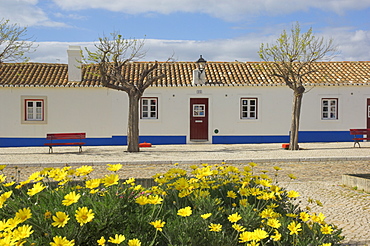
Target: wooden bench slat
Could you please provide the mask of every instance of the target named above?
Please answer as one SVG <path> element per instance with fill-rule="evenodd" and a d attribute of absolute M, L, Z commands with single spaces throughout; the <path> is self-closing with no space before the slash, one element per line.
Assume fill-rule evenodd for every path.
<path fill-rule="evenodd" d="M 86 133 L 57 133 L 53 134 L 47 134 L 47 139 L 49 140 L 66 139 L 85 139 L 86 137 Z"/>
<path fill-rule="evenodd" d="M 82 142 L 74 142 L 72 143 L 46 143 L 43 145 L 50 146 L 56 146 L 61 145 L 59 146 L 66 145 L 83 145 L 86 143 Z"/>

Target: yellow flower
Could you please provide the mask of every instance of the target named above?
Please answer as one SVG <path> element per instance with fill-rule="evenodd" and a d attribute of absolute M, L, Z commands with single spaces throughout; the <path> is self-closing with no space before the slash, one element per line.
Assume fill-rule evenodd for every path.
<path fill-rule="evenodd" d="M 101 179 L 90 179 L 92 180 L 87 180 L 85 183 L 85 187 L 90 189 L 94 189 L 98 187 L 99 187 L 100 183 L 101 183 Z"/>
<path fill-rule="evenodd" d="M 287 228 L 290 230 L 290 235 L 296 234 L 297 236 L 299 232 L 299 231 L 303 230 L 301 229 L 301 225 L 299 222 L 298 224 L 294 221 L 292 221 L 288 226 Z"/>
<path fill-rule="evenodd" d="M 210 218 L 209 217 L 213 214 L 211 213 L 205 213 L 207 214 L 199 215 L 204 219 Z"/>
<path fill-rule="evenodd" d="M 189 216 L 193 213 L 192 212 L 191 207 L 188 206 L 184 208 L 178 210 L 177 215 L 184 217 Z"/>
<path fill-rule="evenodd" d="M 1 183 L 5 182 L 6 178 L 7 177 L 3 174 L 0 174 L 0 183 Z"/>
<path fill-rule="evenodd" d="M 288 177 L 292 179 L 296 179 L 296 176 L 292 174 L 288 174 Z"/>
<path fill-rule="evenodd" d="M 44 178 L 39 176 L 41 176 L 41 172 L 39 171 L 37 172 L 35 172 L 28 177 L 28 180 L 32 181 L 33 180 L 35 181 L 39 181 L 43 179 Z"/>
<path fill-rule="evenodd" d="M 287 195 L 289 198 L 296 198 L 300 196 L 299 193 L 293 190 L 292 190 L 288 192 Z"/>
<path fill-rule="evenodd" d="M 116 174 L 113 174 L 109 175 L 105 175 L 105 176 L 102 181 L 106 187 L 112 186 L 113 185 L 118 184 L 119 176 Z"/>
<path fill-rule="evenodd" d="M 105 246 L 106 240 L 103 236 L 98 240 L 97 241 L 98 245 L 101 246 Z"/>
<path fill-rule="evenodd" d="M 237 212 L 228 216 L 228 220 L 233 223 L 235 223 L 241 219 L 242 218 Z"/>
<path fill-rule="evenodd" d="M 276 212 L 272 209 L 271 208 L 267 208 L 263 210 L 260 214 L 261 217 L 264 218 L 276 218 L 280 216 L 280 214 Z"/>
<path fill-rule="evenodd" d="M 26 208 L 22 209 L 18 210 L 18 211 L 15 216 L 22 220 L 22 222 L 23 222 L 32 217 L 31 209 L 29 208 Z"/>
<path fill-rule="evenodd" d="M 198 179 L 203 179 L 205 177 L 213 175 L 213 171 L 212 171 L 210 166 L 206 166 L 202 168 L 199 168 L 194 171 L 196 175 L 194 176 Z"/>
<path fill-rule="evenodd" d="M 332 227 L 326 224 L 327 225 L 321 226 L 320 231 L 321 229 L 322 234 L 331 234 L 333 230 Z"/>
<path fill-rule="evenodd" d="M 242 206 L 246 207 L 248 203 L 247 199 L 243 199 L 239 200 L 240 207 L 241 206 Z"/>
<path fill-rule="evenodd" d="M 281 225 L 281 224 L 278 219 L 272 218 L 270 219 L 268 219 L 267 224 L 268 226 L 278 229 Z"/>
<path fill-rule="evenodd" d="M 12 192 L 13 191 L 10 191 L 6 192 L 0 195 L 0 207 L 1 209 L 3 205 L 7 199 L 11 196 Z"/>
<path fill-rule="evenodd" d="M 297 214 L 291 213 L 287 213 L 286 216 L 289 217 L 293 218 L 297 218 Z"/>
<path fill-rule="evenodd" d="M 253 232 L 253 238 L 255 241 L 259 241 L 268 237 L 268 233 L 265 231 L 261 229 L 255 229 Z"/>
<path fill-rule="evenodd" d="M 227 197 L 229 197 L 233 199 L 234 199 L 238 196 L 237 195 L 234 191 L 228 191 L 227 193 Z"/>
<path fill-rule="evenodd" d="M 19 182 L 19 184 L 14 188 L 19 189 L 20 189 L 25 185 L 31 182 L 28 180 L 25 181 Z"/>
<path fill-rule="evenodd" d="M 148 198 L 148 203 L 150 204 L 157 205 L 162 203 L 163 199 L 157 195 L 153 196 L 151 194 Z"/>
<path fill-rule="evenodd" d="M 66 180 L 65 179 L 67 178 L 68 172 L 66 170 L 58 168 L 55 168 L 53 169 L 48 172 L 48 176 L 56 181 Z"/>
<path fill-rule="evenodd" d="M 323 223 L 325 218 L 327 218 L 321 213 L 320 212 L 317 216 L 316 213 L 315 213 L 312 215 L 311 216 L 312 221 L 319 223 Z"/>
<path fill-rule="evenodd" d="M 89 193 L 91 194 L 95 194 L 99 192 L 99 189 L 91 189 Z"/>
<path fill-rule="evenodd" d="M 76 194 L 75 191 L 74 191 L 64 196 L 64 200 L 62 202 L 63 205 L 68 206 L 74 203 L 77 203 L 79 199 L 81 196 L 80 194 Z"/>
<path fill-rule="evenodd" d="M 82 226 L 82 225 L 92 221 L 94 217 L 94 213 L 93 213 L 92 209 L 88 209 L 87 207 L 80 207 L 76 212 L 75 216 L 78 223 L 80 223 L 80 226 Z"/>
<path fill-rule="evenodd" d="M 31 189 L 28 189 L 27 195 L 28 194 L 30 196 L 34 196 L 36 194 L 40 192 L 46 188 L 46 186 L 45 186 L 41 183 L 35 183 Z"/>
<path fill-rule="evenodd" d="M 62 238 L 61 236 L 57 236 L 53 237 L 53 242 L 50 242 L 50 245 L 53 246 L 73 246 L 75 245 L 74 240 L 69 241 L 69 240 L 65 239 L 67 238 L 65 237 Z"/>
<path fill-rule="evenodd" d="M 127 184 L 131 184 L 134 185 L 135 181 L 135 178 L 130 178 L 123 183 Z"/>
<path fill-rule="evenodd" d="M 7 165 L 0 165 L 0 171 L 3 170 L 6 166 Z"/>
<path fill-rule="evenodd" d="M 143 195 L 141 196 L 137 198 L 136 198 L 135 202 L 139 204 L 140 205 L 144 205 L 149 204 L 149 199 L 145 196 Z"/>
<path fill-rule="evenodd" d="M 90 174 L 94 169 L 90 166 L 85 165 L 83 166 L 82 166 L 76 169 L 76 171 L 75 175 L 78 176 L 84 176 Z"/>
<path fill-rule="evenodd" d="M 275 232 L 275 235 L 272 235 L 270 236 L 272 240 L 273 238 L 273 241 L 277 241 L 281 240 L 282 236 L 277 230 L 273 231 Z"/>
<path fill-rule="evenodd" d="M 211 223 L 209 226 L 209 231 L 219 232 L 222 231 L 222 225 L 220 224 L 215 224 Z"/>
<path fill-rule="evenodd" d="M 241 232 L 245 231 L 245 228 L 242 226 L 238 224 L 233 224 L 232 227 L 232 229 L 233 227 L 236 231 Z"/>
<path fill-rule="evenodd" d="M 299 215 L 299 217 L 303 222 L 307 222 L 310 218 L 310 215 L 309 214 L 305 212 L 301 212 Z"/>
<path fill-rule="evenodd" d="M 32 228 L 32 226 L 30 225 L 23 225 L 18 227 L 13 231 L 13 235 L 17 237 L 18 238 L 22 239 L 27 238 L 33 233 Z"/>
<path fill-rule="evenodd" d="M 107 168 L 107 170 L 115 172 L 121 169 L 122 168 L 122 164 L 108 164 L 106 165 L 110 167 Z"/>
<path fill-rule="evenodd" d="M 44 218 L 46 219 L 50 219 L 52 215 L 53 214 L 49 211 L 46 211 L 44 214 Z"/>
<path fill-rule="evenodd" d="M 240 188 L 239 190 L 239 194 L 242 196 L 248 196 L 249 194 L 249 190 L 245 188 Z"/>
<path fill-rule="evenodd" d="M 14 180 L 13 182 L 9 182 L 4 184 L 5 187 L 9 187 L 15 184 Z"/>
<path fill-rule="evenodd" d="M 8 219 L 6 223 L 6 227 L 10 230 L 12 230 L 18 226 L 18 223 L 19 225 L 22 221 L 19 218 L 15 217 L 13 218 Z"/>
<path fill-rule="evenodd" d="M 56 216 L 54 216 L 51 218 L 55 221 L 51 224 L 55 227 L 59 227 L 57 228 L 64 227 L 66 225 L 70 218 L 69 217 L 66 213 L 62 212 L 56 212 Z"/>
<path fill-rule="evenodd" d="M 253 233 L 248 231 L 244 231 L 246 232 L 242 232 L 239 236 L 239 243 L 243 243 L 253 240 Z"/>
<path fill-rule="evenodd" d="M 276 170 L 274 171 L 278 171 L 282 169 L 281 168 L 277 166 L 272 167 Z"/>
<path fill-rule="evenodd" d="M 263 186 L 266 187 L 271 187 L 272 186 L 270 181 L 265 179 L 262 179 L 261 181 L 260 179 L 258 183 Z"/>
<path fill-rule="evenodd" d="M 325 243 L 320 245 L 318 246 L 331 246 L 333 244 L 329 243 Z"/>
<path fill-rule="evenodd" d="M 120 244 L 121 243 L 125 240 L 125 236 L 120 234 L 121 235 L 116 234 L 114 238 L 110 237 L 108 241 L 109 242 L 116 244 Z"/>
<path fill-rule="evenodd" d="M 139 239 L 133 239 L 128 241 L 128 246 L 141 246 L 141 243 Z"/>
<path fill-rule="evenodd" d="M 251 162 L 248 164 L 252 167 L 256 167 L 258 165 L 256 163 L 252 162 Z"/>
<path fill-rule="evenodd" d="M 151 222 L 149 223 L 155 227 L 153 228 L 155 228 L 160 231 L 162 231 L 162 229 L 164 226 L 166 222 L 159 220 L 155 220 L 157 221 Z"/>

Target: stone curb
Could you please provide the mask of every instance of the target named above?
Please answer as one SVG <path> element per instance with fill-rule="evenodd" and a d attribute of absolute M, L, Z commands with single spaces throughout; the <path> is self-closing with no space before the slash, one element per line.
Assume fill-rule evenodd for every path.
<path fill-rule="evenodd" d="M 252 162 L 258 163 L 281 162 L 320 162 L 343 161 L 370 161 L 370 157 L 313 157 L 309 158 L 283 158 L 277 159 L 273 158 L 253 159 L 247 159 L 213 160 L 185 160 L 175 161 L 171 160 L 153 161 L 149 161 L 145 160 L 141 161 L 129 161 L 119 162 L 115 161 L 111 162 L 100 162 L 102 161 L 93 162 L 89 161 L 85 162 L 78 162 L 50 163 L 0 163 L 0 165 L 7 165 L 7 167 L 52 167 L 75 166 L 83 166 L 81 165 L 97 166 L 109 164 L 117 164 L 119 163 L 123 165 L 158 165 L 162 164 L 167 165 L 172 165 L 176 163 L 180 165 L 183 164 L 205 164 L 203 163 L 214 164 L 226 163 L 229 164 L 246 164 Z"/>

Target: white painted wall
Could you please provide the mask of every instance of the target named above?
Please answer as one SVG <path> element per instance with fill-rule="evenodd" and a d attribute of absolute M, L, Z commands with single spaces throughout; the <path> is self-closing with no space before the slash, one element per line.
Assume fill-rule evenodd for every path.
<path fill-rule="evenodd" d="M 258 86 L 223 87 L 213 86 L 198 86 L 194 87 L 151 87 L 146 90 L 144 97 L 158 97 L 158 110 L 159 120 L 140 120 L 140 135 L 147 135 L 185 136 L 189 139 L 189 132 L 190 98 L 195 97 L 209 98 L 209 136 L 211 140 L 215 128 L 219 130 L 218 136 L 229 135 L 235 136 L 242 135 L 287 135 L 290 127 L 292 100 L 292 90 L 284 86 L 263 87 Z M 88 137 L 102 137 L 125 136 L 127 131 L 127 122 L 128 100 L 126 93 L 103 88 L 80 88 L 0 87 L 0 137 L 44 137 L 49 132 L 86 132 Z M 370 97 L 370 87 L 360 86 L 333 86 L 331 87 L 315 87 L 304 95 L 300 130 L 305 131 L 333 130 L 346 131 L 351 128 L 366 128 L 366 99 Z M 47 96 L 47 124 L 21 124 L 21 96 Z M 241 97 L 258 97 L 258 120 L 240 120 L 240 101 Z M 321 98 L 339 98 L 339 119 L 326 121 L 321 120 Z"/>
<path fill-rule="evenodd" d="M 7 106 L 1 107 L 0 111 L 2 116 L 0 120 L 0 133 L 2 137 L 45 137 L 46 133 L 51 132 L 86 132 L 89 137 L 110 137 L 112 131 L 113 119 L 111 92 L 104 88 L 35 88 L 31 87 L 13 88 L 0 88 L 0 103 Z M 21 111 L 22 103 L 21 96 L 47 96 L 47 110 L 46 114 L 47 120 L 47 124 L 21 124 Z"/>

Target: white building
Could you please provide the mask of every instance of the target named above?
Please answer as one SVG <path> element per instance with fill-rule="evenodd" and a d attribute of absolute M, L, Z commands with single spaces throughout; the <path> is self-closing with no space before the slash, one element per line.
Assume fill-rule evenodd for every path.
<path fill-rule="evenodd" d="M 203 142 L 216 144 L 225 143 L 289 143 L 292 101 L 292 91 L 279 79 L 269 76 L 269 66 L 261 62 L 208 62 L 203 73 L 199 74 L 195 62 L 176 62 L 166 64 L 166 77 L 147 89 L 140 102 L 140 142 L 149 142 L 153 144 L 182 144 Z M 69 132 L 86 132 L 86 145 L 126 145 L 128 101 L 126 93 L 105 88 L 101 86 L 95 70 L 97 66 L 83 66 L 81 70 L 75 63 L 75 56 L 80 53 L 76 47 L 69 47 L 69 64 L 48 64 L 36 63 L 14 64 L 1 64 L 0 72 L 0 147 L 21 146 L 44 146 L 46 133 Z M 310 75 L 305 85 L 307 93 L 303 96 L 299 142 L 310 142 L 351 141 L 349 128 L 370 128 L 370 62 L 324 62 L 315 64 L 318 72 Z M 125 69 L 127 78 L 134 79 L 141 67 L 153 64 L 152 62 L 133 62 Z"/>

